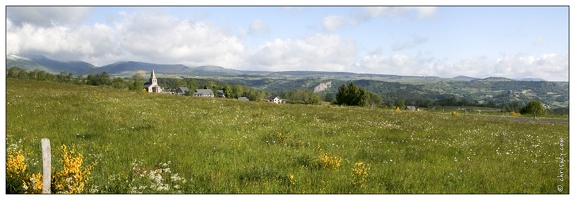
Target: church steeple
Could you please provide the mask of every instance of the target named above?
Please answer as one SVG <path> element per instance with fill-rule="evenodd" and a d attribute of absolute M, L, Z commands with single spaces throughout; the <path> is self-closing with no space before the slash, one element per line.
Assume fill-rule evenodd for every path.
<path fill-rule="evenodd" d="M 162 92 L 162 88 L 158 85 L 154 69 L 152 69 L 151 75 L 149 80 L 150 81 L 144 84 L 144 88 L 145 88 L 147 92 L 157 93 L 161 93 Z"/>
<path fill-rule="evenodd" d="M 155 84 L 157 84 L 157 80 L 155 74 L 154 69 L 152 69 L 151 78 L 150 79 L 150 83 Z"/>

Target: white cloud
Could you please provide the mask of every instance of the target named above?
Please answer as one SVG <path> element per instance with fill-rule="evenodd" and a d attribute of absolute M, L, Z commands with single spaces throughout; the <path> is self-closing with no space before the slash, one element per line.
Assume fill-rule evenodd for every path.
<path fill-rule="evenodd" d="M 262 34 L 266 34 L 269 33 L 269 28 L 263 21 L 259 19 L 255 19 L 250 25 L 249 30 L 249 34 L 254 35 Z"/>
<path fill-rule="evenodd" d="M 121 12 L 112 24 L 98 24 L 86 25 L 75 19 L 65 19 L 56 14 L 54 19 L 46 21 L 33 17 L 19 17 L 25 13 L 35 13 L 29 10 L 15 12 L 9 8 L 6 23 L 6 54 L 37 53 L 59 60 L 81 60 L 100 66 L 123 60 L 127 60 L 156 63 L 182 64 L 190 66 L 209 65 L 218 65 L 228 68 L 255 70 L 282 71 L 304 70 L 308 71 L 349 71 L 367 73 L 451 77 L 462 75 L 478 77 L 501 76 L 511 78 L 533 77 L 549 80 L 564 81 L 568 79 L 568 61 L 567 56 L 557 54 L 502 56 L 498 58 L 472 57 L 456 61 L 440 60 L 427 56 L 406 54 L 400 50 L 412 48 L 427 42 L 427 38 L 414 36 L 410 41 L 399 42 L 391 45 L 392 55 L 385 55 L 381 48 L 375 50 L 372 54 L 357 59 L 358 51 L 354 40 L 331 33 L 352 22 L 346 17 L 333 15 L 322 19 L 322 25 L 328 33 L 311 35 L 301 38 L 279 38 L 262 44 L 252 49 L 247 49 L 240 37 L 232 35 L 231 31 L 216 26 L 208 21 L 196 21 L 177 18 L 169 14 L 151 10 L 134 13 Z M 364 9 L 364 20 L 379 16 L 401 16 L 408 11 L 420 13 L 422 17 L 428 17 L 436 13 L 435 8 L 399 8 L 369 7 Z M 252 23 L 248 32 L 260 34 L 270 30 L 264 22 L 256 18 Z M 73 16 L 84 17 L 76 10 L 71 10 Z M 542 37 L 538 37 L 533 44 L 539 44 L 544 41 Z M 38 11 L 38 13 L 49 13 L 54 11 Z"/>
<path fill-rule="evenodd" d="M 400 43 L 396 43 L 392 44 L 391 49 L 394 51 L 398 51 L 406 49 L 409 49 L 425 43 L 427 42 L 428 38 L 424 37 L 420 37 L 414 36 L 411 41 Z"/>
<path fill-rule="evenodd" d="M 380 16 L 384 16 L 390 19 L 395 20 L 401 21 L 406 19 L 410 17 L 412 13 L 415 13 L 416 18 L 419 19 L 431 18 L 437 15 L 437 11 L 436 7 L 375 7 L 371 6 L 369 7 L 365 7 L 350 14 L 349 16 L 331 15 L 324 17 L 321 21 L 322 26 L 327 32 L 332 32 L 348 24 L 355 25 L 369 21 Z"/>
<path fill-rule="evenodd" d="M 418 7 L 414 9 L 418 10 L 417 11 L 417 17 L 420 19 L 428 18 L 433 17 L 437 15 L 436 7 Z"/>
<path fill-rule="evenodd" d="M 283 71 L 295 71 L 299 70 L 308 71 L 345 71 L 352 64 L 356 62 L 356 50 L 354 41 L 347 39 L 343 39 L 337 35 L 329 34 L 315 34 L 302 39 L 276 39 L 258 47 L 247 59 L 244 68 L 258 70 Z"/>
<path fill-rule="evenodd" d="M 87 61 L 94 57 L 99 57 L 114 50 L 114 44 L 109 40 L 108 35 L 112 32 L 111 28 L 104 25 L 96 24 L 92 27 L 84 26 L 80 26 L 72 28 L 64 26 L 54 26 L 50 27 L 36 26 L 26 23 L 21 26 L 14 26 L 10 20 L 7 24 L 7 54 L 32 53 L 44 54 L 50 57 L 55 57 L 61 60 L 83 60 Z"/>
<path fill-rule="evenodd" d="M 425 76 L 453 77 L 462 75 L 480 78 L 493 77 L 522 78 L 542 78 L 549 81 L 564 81 L 568 80 L 568 63 L 567 56 L 561 56 L 554 54 L 545 54 L 537 56 L 524 56 L 520 55 L 512 56 L 506 56 L 496 59 L 485 57 L 469 57 L 465 59 L 457 61 L 438 60 L 431 57 L 424 57 L 419 55 L 414 57 L 402 54 L 398 54 L 389 56 L 376 53 L 363 57 L 356 66 L 355 70 L 367 73 Z"/>
<path fill-rule="evenodd" d="M 329 15 L 331 16 L 324 17 L 321 22 L 324 29 L 329 32 L 332 32 L 341 27 L 345 24 L 345 17 L 336 15 Z"/>
<path fill-rule="evenodd" d="M 436 15 L 437 11 L 435 7 L 366 7 L 361 10 L 351 15 L 351 20 L 352 24 L 356 24 L 368 21 L 381 15 L 391 19 L 398 20 L 403 20 L 408 17 L 411 12 L 415 12 L 418 19 L 422 19 L 432 17 Z"/>
<path fill-rule="evenodd" d="M 93 8 L 89 7 L 7 7 L 7 19 L 11 21 L 15 26 L 21 26 L 25 24 L 29 24 L 33 26 L 47 27 L 54 26 L 67 26 L 71 25 L 78 24 L 89 16 Z"/>
<path fill-rule="evenodd" d="M 83 60 L 99 66 L 122 60 L 131 60 L 156 63 L 179 63 L 191 66 L 195 66 L 212 64 L 227 67 L 237 66 L 240 61 L 245 47 L 237 37 L 227 34 L 224 30 L 206 23 L 178 19 L 170 15 L 152 10 L 134 14 L 120 13 L 121 16 L 114 26 L 99 24 L 91 26 L 73 26 L 55 25 L 48 27 L 25 23 L 17 27 L 10 19 L 7 23 L 7 38 L 11 39 L 7 43 L 7 53 L 38 53 L 61 60 Z"/>
<path fill-rule="evenodd" d="M 169 15 L 161 13 L 151 13 L 146 12 L 133 15 L 125 15 L 122 22 L 122 28 L 118 30 L 121 37 L 120 45 L 123 49 L 137 56 L 139 60 L 146 62 L 164 63 L 168 63 L 176 61 L 191 66 L 206 65 L 211 64 L 226 67 L 234 67 L 241 60 L 240 55 L 244 52 L 244 47 L 240 40 L 235 36 L 227 34 L 225 30 L 219 28 L 204 22 L 196 22 L 177 19 Z"/>

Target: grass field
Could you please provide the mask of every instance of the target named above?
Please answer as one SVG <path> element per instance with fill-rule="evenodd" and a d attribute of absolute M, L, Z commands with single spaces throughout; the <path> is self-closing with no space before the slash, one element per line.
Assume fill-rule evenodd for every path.
<path fill-rule="evenodd" d="M 6 146 L 16 146 L 24 150 L 29 172 L 35 173 L 41 172 L 40 139 L 50 138 L 55 157 L 59 156 L 56 148 L 63 144 L 75 149 L 84 156 L 84 163 L 98 162 L 91 172 L 87 193 L 226 193 L 374 193 L 378 194 L 405 193 L 409 194 L 432 193 L 533 193 L 569 194 L 569 155 L 569 124 L 554 124 L 456 116 L 430 112 L 415 112 L 349 107 L 294 105 L 282 105 L 254 102 L 241 102 L 229 99 L 201 98 L 144 93 L 58 83 L 7 79 L 6 92 Z"/>

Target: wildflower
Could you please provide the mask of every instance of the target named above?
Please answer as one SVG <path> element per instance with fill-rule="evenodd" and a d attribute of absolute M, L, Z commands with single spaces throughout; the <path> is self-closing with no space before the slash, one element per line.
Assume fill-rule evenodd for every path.
<path fill-rule="evenodd" d="M 289 177 L 290 184 L 294 185 L 296 181 L 295 182 L 294 175 L 292 174 L 290 174 Z"/>
<path fill-rule="evenodd" d="M 94 162 L 89 165 L 85 167 L 82 167 L 83 161 L 83 156 L 73 150 L 68 151 L 66 145 L 61 145 L 62 152 L 62 156 L 60 160 L 62 162 L 63 168 L 61 171 L 58 171 L 52 175 L 53 182 L 52 183 L 55 192 L 60 193 L 82 193 L 85 185 L 85 183 L 90 179 L 86 176 L 90 174 L 90 170 L 97 164 Z"/>
<path fill-rule="evenodd" d="M 331 156 L 330 158 L 327 153 L 323 153 L 325 154 L 318 157 L 323 168 L 324 167 L 331 167 L 332 169 L 337 171 L 338 168 L 342 160 L 343 159 L 336 156 Z"/>
<path fill-rule="evenodd" d="M 363 187 L 364 182 L 365 183 L 368 176 L 369 167 L 368 165 L 362 162 L 357 162 L 352 169 L 352 176 L 353 178 L 352 183 L 354 186 L 358 186 Z"/>
<path fill-rule="evenodd" d="M 26 169 L 27 168 L 27 164 L 25 163 L 25 159 L 23 155 L 22 154 L 21 150 L 16 151 L 16 148 L 10 148 L 8 152 L 8 158 L 6 164 L 6 172 L 11 176 L 9 177 L 14 177 L 15 175 L 19 175 L 23 173 Z"/>

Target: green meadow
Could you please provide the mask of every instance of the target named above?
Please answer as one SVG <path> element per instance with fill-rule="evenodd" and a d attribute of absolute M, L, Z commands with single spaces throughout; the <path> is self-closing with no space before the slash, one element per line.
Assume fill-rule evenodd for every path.
<path fill-rule="evenodd" d="M 250 194 L 260 193 L 271 194 L 334 194 L 345 193 L 402 194 L 441 193 L 453 194 L 481 193 L 494 194 L 521 193 L 569 194 L 569 125 L 534 122 L 524 122 L 422 111 L 416 112 L 374 108 L 300 105 L 281 105 L 259 102 L 242 102 L 231 99 L 207 98 L 136 92 L 89 86 L 14 79 L 8 78 L 6 82 L 6 147 L 15 146 L 24 150 L 29 173 L 41 173 L 41 157 L 40 140 L 47 137 L 52 141 L 53 163 L 57 168 L 58 147 L 64 144 L 82 154 L 86 165 L 91 162 L 98 162 L 91 171 L 86 193 L 117 193 Z"/>

